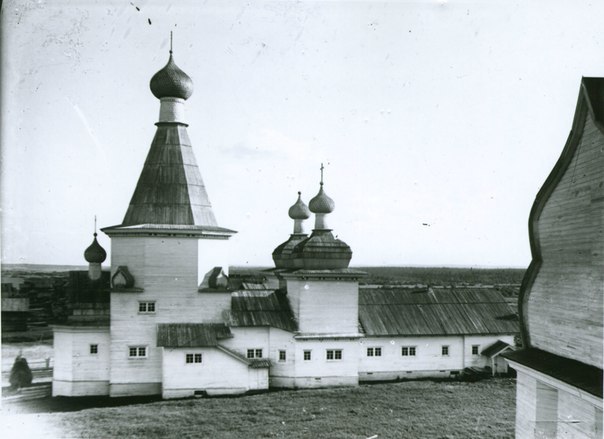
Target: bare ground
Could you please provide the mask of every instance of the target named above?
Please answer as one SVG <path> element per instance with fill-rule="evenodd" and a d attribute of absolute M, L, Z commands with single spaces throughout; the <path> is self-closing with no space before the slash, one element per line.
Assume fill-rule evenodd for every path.
<path fill-rule="evenodd" d="M 92 437 L 97 438 L 120 437 L 162 437 L 267 438 L 271 437 L 294 438 L 514 438 L 515 379 L 501 378 L 470 383 L 454 381 L 414 381 L 360 386 L 356 388 L 346 388 L 282 391 L 238 397 L 210 398 L 167 401 L 51 413 L 37 413 L 23 414 L 23 408 L 6 406 L 2 408 L 6 437 L 31 437 L 26 435 L 11 436 L 10 432 L 27 432 L 34 427 L 36 437 Z M 74 410 L 73 401 L 64 409 Z M 56 409 L 61 400 L 53 399 Z"/>

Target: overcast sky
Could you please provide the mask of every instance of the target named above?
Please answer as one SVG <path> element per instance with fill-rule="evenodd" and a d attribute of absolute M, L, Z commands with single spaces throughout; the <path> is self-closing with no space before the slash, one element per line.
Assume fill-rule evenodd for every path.
<path fill-rule="evenodd" d="M 270 265 L 272 249 L 289 237 L 293 224 L 286 214 L 299 189 L 307 203 L 318 191 L 320 163 L 325 162 L 325 191 L 337 204 L 329 222 L 336 234 L 353 248 L 352 265 L 444 265 L 525 267 L 530 261 L 527 222 L 533 199 L 560 154 L 571 127 L 581 76 L 604 76 L 603 22 L 604 2 L 508 1 L 463 2 L 459 1 L 374 2 L 346 1 L 208 1 L 202 2 L 112 1 L 26 1 L 4 0 L 2 7 L 2 262 L 15 263 L 85 264 L 82 253 L 91 241 L 95 213 L 100 227 L 121 224 L 155 131 L 160 102 L 149 92 L 149 78 L 167 62 L 170 30 L 174 31 L 174 60 L 194 81 L 195 91 L 187 103 L 189 134 L 219 225 L 240 231 L 229 243 L 231 265 Z M 110 251 L 110 238 L 100 233 L 100 243 Z"/>

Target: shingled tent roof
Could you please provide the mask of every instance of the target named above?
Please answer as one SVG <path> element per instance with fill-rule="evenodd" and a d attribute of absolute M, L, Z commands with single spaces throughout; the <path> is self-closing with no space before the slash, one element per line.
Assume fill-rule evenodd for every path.
<path fill-rule="evenodd" d="M 197 164 L 185 126 L 176 124 L 158 124 L 157 130 L 126 214 L 121 226 L 144 224 L 170 224 L 179 225 L 218 226 Z"/>
<path fill-rule="evenodd" d="M 288 300 L 286 295 L 278 291 L 269 290 L 265 291 L 253 290 L 255 291 L 238 291 L 233 293 L 231 297 L 231 309 L 228 315 L 229 325 L 235 327 L 272 327 L 282 329 L 286 331 L 293 332 L 297 331 L 297 324 L 295 320 Z"/>
<path fill-rule="evenodd" d="M 498 291 L 488 288 L 448 289 L 389 289 L 360 289 L 359 294 L 359 319 L 364 332 L 369 336 L 381 336 L 404 335 L 415 336 L 438 335 L 462 335 L 511 334 L 519 332 L 519 326 L 516 316 Z"/>

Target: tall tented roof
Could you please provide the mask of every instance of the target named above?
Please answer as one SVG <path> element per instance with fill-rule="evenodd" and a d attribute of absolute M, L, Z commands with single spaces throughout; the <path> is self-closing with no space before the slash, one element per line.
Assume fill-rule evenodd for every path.
<path fill-rule="evenodd" d="M 217 223 L 193 152 L 186 128 L 178 124 L 159 124 L 122 225 L 126 226 L 142 224 L 159 224 L 205 226 L 216 227 Z"/>
<path fill-rule="evenodd" d="M 499 334 L 510 334 L 519 332 L 518 319 L 499 292 L 490 288 L 478 289 L 470 288 L 464 289 L 450 288 L 414 290 L 410 289 L 359 289 L 359 320 L 366 334 L 370 336 L 413 335 L 420 335 Z"/>
<path fill-rule="evenodd" d="M 150 79 L 150 88 L 155 97 L 159 99 L 166 97 L 171 97 L 180 98 L 186 100 L 193 94 L 193 83 L 190 77 L 177 66 L 173 59 L 172 51 L 170 51 L 169 62 Z"/>

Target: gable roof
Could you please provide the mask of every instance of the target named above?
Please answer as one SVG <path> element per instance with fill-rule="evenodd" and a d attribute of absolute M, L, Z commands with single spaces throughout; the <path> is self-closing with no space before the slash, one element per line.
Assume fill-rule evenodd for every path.
<path fill-rule="evenodd" d="M 424 336 L 429 335 L 462 335 L 513 334 L 519 331 L 517 318 L 500 293 L 492 288 L 461 288 L 423 289 L 386 288 L 382 289 L 359 289 L 359 321 L 366 335 L 373 336 L 404 335 Z"/>
<path fill-rule="evenodd" d="M 238 291 L 233 293 L 231 297 L 231 309 L 228 315 L 228 325 L 236 327 L 272 327 L 282 329 L 286 331 L 293 332 L 297 331 L 297 324 L 286 295 L 279 291 L 267 290 L 263 291 L 259 290 L 251 291 Z"/>
<path fill-rule="evenodd" d="M 481 355 L 491 358 L 491 357 L 495 356 L 508 349 L 514 350 L 514 348 L 509 344 L 501 340 L 497 340 L 497 341 L 486 348 L 482 350 Z"/>
<path fill-rule="evenodd" d="M 223 324 L 194 324 L 188 323 L 184 324 L 180 324 L 158 324 L 157 329 L 157 347 L 164 347 L 176 348 L 187 347 L 214 347 L 218 345 L 218 340 L 233 337 L 229 328 Z"/>

